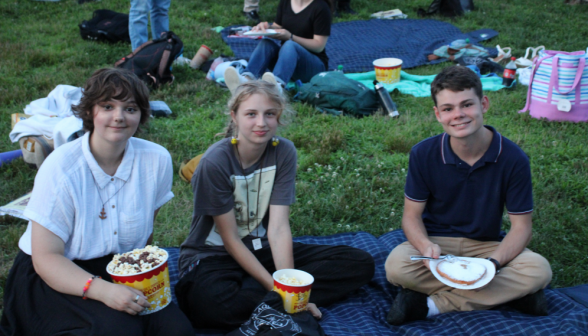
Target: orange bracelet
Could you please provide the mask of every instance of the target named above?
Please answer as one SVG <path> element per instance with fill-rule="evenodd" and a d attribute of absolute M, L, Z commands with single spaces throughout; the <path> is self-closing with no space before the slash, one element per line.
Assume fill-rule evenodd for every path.
<path fill-rule="evenodd" d="M 86 293 L 90 286 L 92 282 L 95 278 L 102 278 L 99 276 L 92 276 L 92 278 L 91 278 L 87 281 L 85 287 L 84 285 L 82 297 L 85 301 L 87 299 L 86 294 Z"/>

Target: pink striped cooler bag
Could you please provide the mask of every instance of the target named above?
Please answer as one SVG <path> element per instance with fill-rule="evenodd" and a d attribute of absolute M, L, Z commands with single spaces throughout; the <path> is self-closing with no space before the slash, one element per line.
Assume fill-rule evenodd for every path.
<path fill-rule="evenodd" d="M 530 111 L 531 116 L 538 119 L 545 118 L 551 121 L 561 121 L 584 122 L 588 121 L 588 65 L 586 61 L 588 51 L 567 52 L 547 50 L 540 53 L 534 61 L 527 97 L 526 106 L 519 113 Z"/>

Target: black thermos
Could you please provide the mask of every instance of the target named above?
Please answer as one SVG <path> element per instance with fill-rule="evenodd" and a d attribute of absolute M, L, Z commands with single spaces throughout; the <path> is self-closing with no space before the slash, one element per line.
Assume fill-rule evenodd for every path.
<path fill-rule="evenodd" d="M 394 103 L 389 94 L 383 86 L 376 80 L 374 80 L 374 84 L 375 90 L 377 94 L 379 102 L 383 109 L 383 114 L 391 117 L 395 117 L 399 116 L 396 104 Z"/>

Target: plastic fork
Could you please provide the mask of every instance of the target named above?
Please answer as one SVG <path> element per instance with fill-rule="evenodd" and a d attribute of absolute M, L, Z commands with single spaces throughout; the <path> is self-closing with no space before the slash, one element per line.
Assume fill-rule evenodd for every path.
<path fill-rule="evenodd" d="M 431 257 L 419 256 L 410 256 L 410 258 L 412 261 L 421 260 L 442 260 L 444 259 L 452 263 L 457 259 L 454 255 L 448 254 L 450 255 L 441 256 L 437 259 Z"/>

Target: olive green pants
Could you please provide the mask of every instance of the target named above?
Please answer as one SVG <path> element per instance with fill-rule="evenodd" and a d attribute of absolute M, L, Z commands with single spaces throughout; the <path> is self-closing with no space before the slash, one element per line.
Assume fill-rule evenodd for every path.
<path fill-rule="evenodd" d="M 500 271 L 489 284 L 481 288 L 472 290 L 464 290 L 450 287 L 437 280 L 431 272 L 422 261 L 410 261 L 410 255 L 420 255 L 420 252 L 407 241 L 399 245 L 390 253 L 385 264 L 386 275 L 389 282 L 394 285 L 420 292 L 429 295 L 441 313 L 456 311 L 465 311 L 489 309 L 532 293 L 546 287 L 551 280 L 552 274 L 549 262 L 542 256 L 525 248 L 518 256 L 502 267 Z M 498 246 L 500 242 L 484 242 L 465 238 L 443 237 L 428 237 L 432 242 L 439 245 L 443 255 L 448 254 L 466 257 L 488 258 Z"/>
<path fill-rule="evenodd" d="M 243 11 L 246 12 L 255 11 L 259 11 L 259 0 L 244 0 L 244 7 Z"/>

